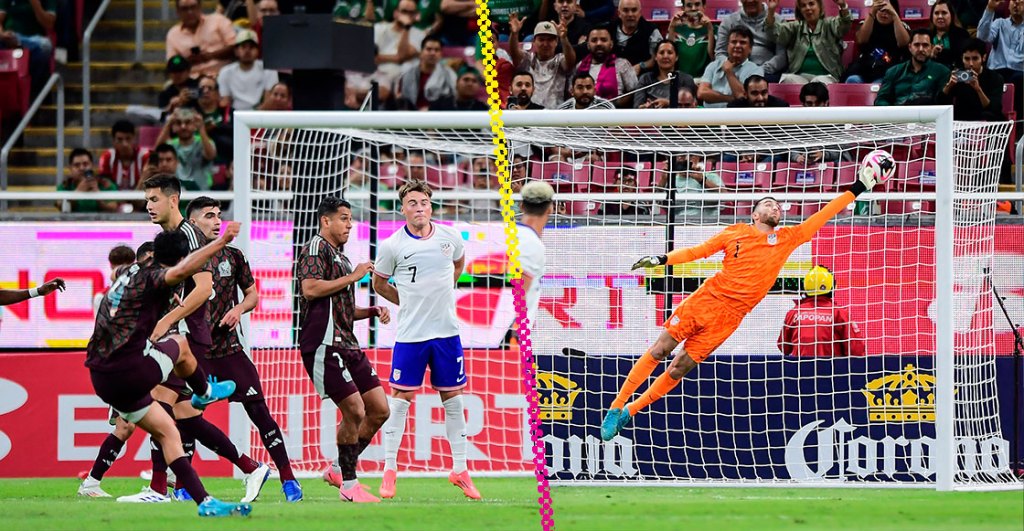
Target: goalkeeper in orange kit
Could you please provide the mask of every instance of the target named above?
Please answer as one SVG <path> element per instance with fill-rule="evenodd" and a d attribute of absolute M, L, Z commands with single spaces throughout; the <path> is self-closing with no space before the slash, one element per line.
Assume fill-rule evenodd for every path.
<path fill-rule="evenodd" d="M 664 325 L 665 329 L 654 343 L 635 364 L 602 422 L 601 435 L 604 441 L 610 440 L 640 411 L 672 390 L 688 372 L 710 356 L 739 326 L 745 316 L 765 297 L 791 253 L 799 246 L 808 241 L 830 219 L 846 208 L 860 194 L 871 189 L 880 180 L 873 170 L 864 167 L 852 188 L 831 201 L 821 210 L 797 226 L 776 229 L 781 217 L 779 202 L 770 197 L 759 199 L 752 212 L 752 223 L 732 225 L 700 245 L 673 251 L 667 255 L 645 257 L 637 261 L 631 269 L 679 264 L 708 257 L 720 251 L 724 253 L 723 268 L 680 304 Z M 637 400 L 627 403 L 639 386 L 648 379 L 654 370 L 679 344 L 685 343 L 666 371 L 659 376 Z"/>

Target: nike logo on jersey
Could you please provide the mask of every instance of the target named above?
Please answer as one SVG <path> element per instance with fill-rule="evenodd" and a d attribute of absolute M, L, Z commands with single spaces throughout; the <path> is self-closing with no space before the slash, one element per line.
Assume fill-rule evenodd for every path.
<path fill-rule="evenodd" d="M 404 259 L 408 259 L 416 253 L 414 253 L 412 254 L 406 255 L 402 258 Z"/>

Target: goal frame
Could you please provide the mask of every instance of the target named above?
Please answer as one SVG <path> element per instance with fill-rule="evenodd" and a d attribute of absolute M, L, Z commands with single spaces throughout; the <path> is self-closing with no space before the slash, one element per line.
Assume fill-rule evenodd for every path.
<path fill-rule="evenodd" d="M 936 192 L 935 239 L 937 313 L 936 318 L 936 416 L 935 489 L 942 491 L 955 490 L 956 446 L 954 428 L 954 367 L 953 262 L 954 254 L 953 187 L 949 185 L 953 179 L 953 106 L 920 106 L 915 107 L 853 107 L 734 109 L 671 109 L 654 112 L 617 110 L 518 111 L 502 113 L 504 127 L 613 126 L 674 126 L 682 124 L 708 126 L 806 124 L 932 123 L 935 127 Z M 247 227 L 252 221 L 251 156 L 252 146 L 250 130 L 258 128 L 326 128 L 387 129 L 491 129 L 491 118 L 487 112 L 361 112 L 301 111 L 287 112 L 241 111 L 234 114 L 234 218 Z M 248 254 L 251 244 L 248 230 L 244 230 L 236 240 L 238 246 Z M 246 315 L 242 325 L 247 338 L 249 322 Z"/>

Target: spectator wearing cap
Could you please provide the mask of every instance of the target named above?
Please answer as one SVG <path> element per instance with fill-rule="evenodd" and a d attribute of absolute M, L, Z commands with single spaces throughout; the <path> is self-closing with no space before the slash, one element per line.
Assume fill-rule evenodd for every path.
<path fill-rule="evenodd" d="M 198 80 L 190 76 L 191 66 L 185 57 L 180 55 L 175 55 L 168 60 L 166 70 L 169 79 L 165 87 L 158 96 L 158 105 L 162 111 L 161 119 L 165 119 L 170 114 L 178 108 L 196 108 L 199 94 L 198 89 Z"/>
<path fill-rule="evenodd" d="M 53 51 L 53 45 L 47 33 L 53 30 L 56 20 L 56 0 L 0 0 L 0 48 L 24 48 L 29 54 L 32 93 L 38 92 L 46 82 L 50 71 L 50 62 Z"/>
<path fill-rule="evenodd" d="M 567 80 L 575 68 L 576 55 L 564 23 L 555 24 L 549 21 L 539 22 L 534 29 L 532 50 L 528 52 L 523 51 L 519 43 L 519 33 L 521 26 L 515 17 L 509 21 L 511 30 L 509 44 L 510 55 L 516 68 L 530 72 L 533 82 L 532 101 L 548 109 L 557 108 L 565 99 L 564 93 Z M 560 41 L 563 52 L 556 52 Z M 513 86 L 513 94 L 517 94 Z"/>
<path fill-rule="evenodd" d="M 173 26 L 166 35 L 166 57 L 169 59 L 176 55 L 184 56 L 191 65 L 193 74 L 216 76 L 221 68 L 227 65 L 234 56 L 235 31 L 229 19 L 217 13 L 206 14 L 202 12 L 201 0 L 176 0 L 176 7 L 180 22 Z"/>
<path fill-rule="evenodd" d="M 269 91 L 278 81 L 278 75 L 276 71 L 264 68 L 263 61 L 259 59 L 259 39 L 253 30 L 242 30 L 237 33 L 235 44 L 235 54 L 237 61 L 222 68 L 217 77 L 222 106 L 240 110 L 252 110 L 264 99 Z"/>
<path fill-rule="evenodd" d="M 404 109 L 427 110 L 431 103 L 446 97 L 454 97 L 457 75 L 453 70 L 442 62 L 442 45 L 439 37 L 430 35 L 424 38 L 419 59 L 403 67 L 403 71 L 396 83 L 396 97 L 399 107 Z"/>
<path fill-rule="evenodd" d="M 431 103 L 428 109 L 433 110 L 476 111 L 487 111 L 489 107 L 479 97 L 483 80 L 478 70 L 469 66 L 463 66 L 457 73 L 456 87 L 454 96 L 442 98 Z"/>

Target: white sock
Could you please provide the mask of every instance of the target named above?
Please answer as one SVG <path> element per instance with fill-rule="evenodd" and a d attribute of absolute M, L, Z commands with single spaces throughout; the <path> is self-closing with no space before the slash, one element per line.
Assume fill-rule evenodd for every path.
<path fill-rule="evenodd" d="M 85 479 L 83 484 L 86 486 L 92 486 L 99 485 L 101 481 L 92 477 L 90 473 Z"/>
<path fill-rule="evenodd" d="M 343 490 L 349 490 L 358 485 L 358 480 L 356 479 L 352 479 L 354 480 L 343 480 L 342 487 Z"/>
<path fill-rule="evenodd" d="M 457 395 L 443 402 L 445 413 L 445 425 L 447 438 L 450 444 L 453 461 L 453 472 L 459 474 L 467 470 L 467 452 L 466 425 L 462 395 Z"/>
<path fill-rule="evenodd" d="M 391 413 L 388 419 L 382 428 L 383 434 L 383 442 L 385 457 L 385 470 L 397 470 L 397 456 L 404 433 L 406 427 L 408 411 L 411 404 L 409 401 L 399 398 L 391 397 L 389 401 Z"/>

